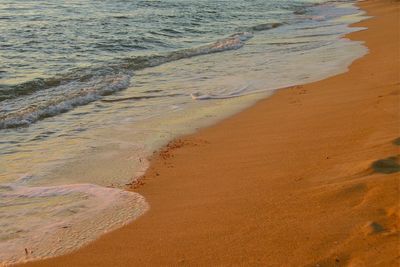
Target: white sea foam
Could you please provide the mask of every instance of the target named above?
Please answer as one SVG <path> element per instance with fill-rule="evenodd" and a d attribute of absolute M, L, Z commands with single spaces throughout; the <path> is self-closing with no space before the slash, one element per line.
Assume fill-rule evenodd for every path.
<path fill-rule="evenodd" d="M 32 187 L 16 184 L 2 185 L 0 187 L 0 225 L 1 229 L 0 238 L 0 262 L 7 264 L 59 255 L 75 250 L 86 243 L 95 239 L 98 235 L 121 226 L 134 219 L 147 210 L 148 206 L 143 197 L 136 193 L 126 191 L 119 189 L 102 187 L 90 184 L 73 184 L 61 186 L 41 187 Z"/>
<path fill-rule="evenodd" d="M 201 94 L 200 92 L 192 93 L 191 96 L 193 100 L 201 100 L 220 99 L 226 99 L 238 97 L 245 95 L 250 86 L 248 85 L 242 87 L 237 89 L 230 92 L 219 92 L 221 93 L 217 95 L 215 94 Z M 257 92 L 251 91 L 249 92 L 251 93 L 255 93 Z"/>

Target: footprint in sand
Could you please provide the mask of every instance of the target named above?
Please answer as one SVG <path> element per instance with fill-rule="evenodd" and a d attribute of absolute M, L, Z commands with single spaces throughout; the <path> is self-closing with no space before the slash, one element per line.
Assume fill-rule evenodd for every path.
<path fill-rule="evenodd" d="M 393 156 L 383 159 L 378 160 L 373 162 L 371 166 L 374 171 L 374 172 L 379 173 L 390 174 L 398 172 L 400 172 L 400 166 L 399 161 L 400 163 L 399 155 L 395 156 Z"/>
<path fill-rule="evenodd" d="M 395 141 L 394 139 L 392 143 L 397 146 L 400 146 L 400 137 L 398 138 L 396 138 Z"/>
<path fill-rule="evenodd" d="M 370 222 L 369 222 L 364 226 L 362 230 L 365 235 L 368 235 L 377 234 L 385 231 L 385 228 L 380 224 L 376 222 L 372 221 Z"/>

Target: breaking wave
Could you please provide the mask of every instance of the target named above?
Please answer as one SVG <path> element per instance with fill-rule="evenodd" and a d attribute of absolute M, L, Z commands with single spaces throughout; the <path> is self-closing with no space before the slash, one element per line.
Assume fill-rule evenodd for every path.
<path fill-rule="evenodd" d="M 25 107 L 21 108 L 15 107 L 13 111 L 8 112 L 2 116 L 0 113 L 0 129 L 20 127 L 23 126 L 27 126 L 41 119 L 69 111 L 75 107 L 87 104 L 91 102 L 99 99 L 103 96 L 122 90 L 128 87 L 131 79 L 131 74 L 116 74 L 118 75 L 107 76 L 83 82 L 75 81 L 65 85 L 61 85 L 45 91 L 46 95 L 45 96 L 43 90 L 22 101 L 26 103 Z M 12 107 L 16 105 L 15 101 L 4 101 L 6 106 Z M 48 94 L 53 96 L 49 98 Z"/>
<path fill-rule="evenodd" d="M 10 86 L 0 86 L 0 101 L 2 105 L 2 109 L 0 112 L 0 129 L 12 128 L 28 126 L 36 121 L 62 113 L 66 112 L 78 106 L 85 105 L 91 102 L 101 99 L 102 97 L 127 88 L 133 75 L 133 71 L 156 66 L 166 63 L 192 57 L 238 49 L 244 46 L 245 42 L 253 37 L 253 32 L 267 30 L 278 27 L 283 24 L 277 23 L 269 23 L 254 26 L 247 29 L 248 31 L 239 32 L 210 44 L 200 46 L 161 54 L 150 55 L 133 57 L 124 59 L 117 63 L 113 63 L 103 67 L 78 69 L 66 75 L 47 79 L 35 79 L 31 81 L 16 85 Z"/>

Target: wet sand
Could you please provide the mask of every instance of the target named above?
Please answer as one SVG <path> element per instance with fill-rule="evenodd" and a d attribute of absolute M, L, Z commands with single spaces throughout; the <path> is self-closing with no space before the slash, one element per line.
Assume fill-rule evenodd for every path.
<path fill-rule="evenodd" d="M 399 238 L 399 168 L 400 129 L 399 24 L 399 1 L 381 0 L 370 0 L 359 3 L 373 18 L 354 25 L 368 27 L 368 30 L 352 33 L 348 38 L 365 41 L 370 53 L 352 64 L 349 72 L 319 82 L 284 89 L 244 111 L 211 127 L 200 130 L 195 134 L 175 140 L 153 157 L 150 169 L 133 190 L 144 196 L 152 207 L 147 213 L 129 225 L 105 235 L 98 240 L 71 254 L 27 264 L 27 266 L 344 266 L 396 266 L 400 265 Z"/>

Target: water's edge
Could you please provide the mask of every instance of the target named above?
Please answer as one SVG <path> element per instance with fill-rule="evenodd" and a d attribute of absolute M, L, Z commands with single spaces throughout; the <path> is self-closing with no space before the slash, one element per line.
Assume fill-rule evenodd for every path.
<path fill-rule="evenodd" d="M 187 135 L 195 134 L 198 129 L 212 127 L 222 121 L 246 110 L 269 97 L 278 90 L 287 90 L 288 87 L 274 89 L 274 90 L 266 92 L 261 92 L 248 96 L 246 101 L 232 99 L 232 104 L 237 103 L 224 109 L 223 116 L 207 118 L 205 119 L 201 116 L 205 115 L 199 111 L 197 115 L 195 113 L 190 119 L 196 118 L 200 120 L 196 123 L 196 127 L 189 127 L 175 133 L 170 134 L 163 140 L 153 145 L 150 151 L 157 154 L 164 149 L 166 144 L 179 138 L 183 138 Z M 106 209 L 115 209 L 120 203 L 122 208 L 121 213 L 133 213 L 134 216 L 130 215 L 131 219 L 127 220 L 122 219 L 114 224 L 108 225 L 104 225 L 102 234 L 108 233 L 131 222 L 146 212 L 150 208 L 150 204 L 140 195 L 131 191 L 128 185 L 124 185 L 122 190 L 113 188 L 112 194 L 117 194 L 116 199 L 122 199 L 121 203 L 116 202 L 104 208 Z M 9 263 L 14 263 L 35 260 L 39 260 L 51 257 L 59 256 L 77 250 L 91 242 L 95 241 L 99 237 L 98 233 L 92 233 L 73 243 L 72 247 L 62 249 L 58 248 L 48 252 L 44 252 L 41 256 L 37 257 L 32 254 L 28 256 L 24 259 L 14 260 Z M 137 168 L 132 180 L 133 183 L 144 174 L 150 165 L 152 160 L 152 153 L 149 153 L 147 159 L 139 160 L 143 164 Z M 329 78 L 348 72 L 350 66 L 358 59 L 364 56 L 368 52 L 364 52 L 361 56 L 352 59 L 351 63 L 343 68 L 339 71 L 329 76 L 323 77 L 312 82 L 320 81 Z M 80 232 L 76 231 L 67 223 L 64 232 L 59 233 L 66 238 L 76 239 Z M 112 161 L 119 158 L 129 156 L 130 150 L 125 150 L 117 156 L 111 155 L 106 159 Z M 84 188 L 88 192 L 93 190 L 94 185 L 88 185 Z M 95 188 L 100 190 L 95 193 L 101 199 L 99 192 L 109 189 L 105 188 Z M 132 209 L 127 209 L 125 204 L 129 204 L 132 200 Z M 75 227 L 80 230 L 80 227 L 84 227 L 84 221 Z M 142 208 L 138 209 L 137 202 L 142 203 Z M 91 158 L 87 159 L 100 160 L 96 162 L 101 163 L 101 159 Z M 49 187 L 49 192 L 54 189 L 58 191 L 58 188 L 53 188 Z M 126 218 L 127 214 L 122 214 L 120 218 Z M 49 244 L 56 242 L 53 240 L 49 240 Z M 21 187 L 22 191 L 29 189 Z M 303 84 L 294 84 L 289 87 L 299 85 Z M 100 165 L 92 162 L 93 166 Z M 341 39 L 348 39 L 347 35 Z"/>

